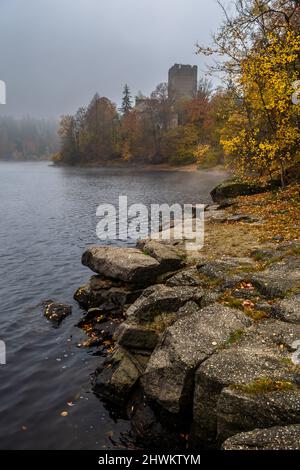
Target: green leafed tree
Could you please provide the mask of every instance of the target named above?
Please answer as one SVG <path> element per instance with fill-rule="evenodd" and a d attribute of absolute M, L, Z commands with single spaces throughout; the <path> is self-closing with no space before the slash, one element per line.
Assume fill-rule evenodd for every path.
<path fill-rule="evenodd" d="M 132 99 L 129 86 L 126 83 L 123 90 L 123 93 L 121 111 L 124 115 L 129 113 L 132 109 Z"/>

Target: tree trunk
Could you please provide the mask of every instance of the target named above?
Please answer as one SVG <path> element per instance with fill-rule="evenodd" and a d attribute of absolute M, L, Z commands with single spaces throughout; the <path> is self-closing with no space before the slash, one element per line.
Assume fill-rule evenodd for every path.
<path fill-rule="evenodd" d="M 285 171 L 284 167 L 283 162 L 280 162 L 280 168 L 281 184 L 282 188 L 286 187 L 285 186 Z"/>

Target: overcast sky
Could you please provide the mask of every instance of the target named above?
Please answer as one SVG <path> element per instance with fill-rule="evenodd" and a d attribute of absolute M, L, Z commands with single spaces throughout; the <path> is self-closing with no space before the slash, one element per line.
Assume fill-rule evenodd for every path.
<path fill-rule="evenodd" d="M 204 71 L 207 60 L 196 55 L 196 43 L 208 43 L 211 34 L 217 27 L 221 20 L 221 12 L 215 0 L 0 0 L 0 78 L 7 83 L 7 105 L 0 105 L 0 114 L 20 116 L 29 115 L 40 117 L 56 117 L 62 114 L 74 113 L 79 106 L 87 105 L 96 90 L 101 96 L 106 96 L 119 104 L 124 83 L 128 83 L 134 96 L 140 89 L 144 94 L 149 94 L 159 82 L 166 81 L 169 67 L 176 63 L 193 64 L 198 65 L 200 74 Z"/>

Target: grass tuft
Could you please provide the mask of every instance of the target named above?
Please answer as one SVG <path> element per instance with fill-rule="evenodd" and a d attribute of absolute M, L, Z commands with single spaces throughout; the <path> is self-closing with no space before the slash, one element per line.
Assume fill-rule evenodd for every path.
<path fill-rule="evenodd" d="M 296 385 L 291 382 L 283 380 L 278 380 L 276 381 L 272 379 L 268 378 L 259 378 L 248 384 L 233 384 L 229 387 L 233 390 L 237 390 L 247 394 L 252 394 L 267 393 L 276 391 L 280 391 L 293 390 L 297 389 Z"/>

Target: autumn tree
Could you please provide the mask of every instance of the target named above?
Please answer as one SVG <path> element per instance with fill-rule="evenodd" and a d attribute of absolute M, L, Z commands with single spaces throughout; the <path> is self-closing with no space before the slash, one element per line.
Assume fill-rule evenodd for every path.
<path fill-rule="evenodd" d="M 56 161 L 58 160 L 65 163 L 71 164 L 75 164 L 77 160 L 76 148 L 75 133 L 75 121 L 73 116 L 69 115 L 66 115 L 61 117 L 59 129 L 58 133 L 60 137 L 61 141 L 61 147 L 60 158 L 56 157 Z"/>
<path fill-rule="evenodd" d="M 173 164 L 187 164 L 192 163 L 196 161 L 195 152 L 197 148 L 199 142 L 198 131 L 197 127 L 192 124 L 188 124 L 184 126 L 178 126 L 174 128 L 169 130 L 165 135 L 162 144 L 162 154 L 166 161 Z"/>
<path fill-rule="evenodd" d="M 232 114 L 228 122 L 229 126 L 224 130 L 223 144 L 228 157 L 239 163 L 244 170 L 260 173 L 279 171 L 282 185 L 285 185 L 285 169 L 294 162 L 297 157 L 300 143 L 299 112 L 299 106 L 294 105 L 291 98 L 293 91 L 292 83 L 299 77 L 296 68 L 297 58 L 300 47 L 300 36 L 289 30 L 283 38 L 277 36 L 269 37 L 269 42 L 266 48 L 262 51 L 253 50 L 243 65 L 240 83 L 243 88 L 243 99 L 244 105 L 239 111 Z"/>
<path fill-rule="evenodd" d="M 139 150 L 139 143 L 141 139 L 140 134 L 140 125 L 136 111 L 132 110 L 131 112 L 123 115 L 121 121 L 120 130 L 121 146 L 121 150 L 120 152 L 122 160 L 129 162 L 137 159 Z"/>
<path fill-rule="evenodd" d="M 227 82 L 232 84 L 232 91 L 235 96 L 232 102 L 234 106 L 221 133 L 221 140 L 229 162 L 237 169 L 253 175 L 280 173 L 282 185 L 284 185 L 286 168 L 298 159 L 299 137 L 299 105 L 294 105 L 291 98 L 293 91 L 293 82 L 299 78 L 299 0 L 239 0 L 235 2 L 236 12 L 231 18 L 219 1 L 225 16 L 223 25 L 214 37 L 214 44 L 212 48 L 199 48 L 199 52 L 209 55 L 215 53 L 226 58 L 213 69 L 222 73 Z"/>
<path fill-rule="evenodd" d="M 171 108 L 172 107 L 168 96 L 168 84 L 162 81 L 151 94 L 152 106 L 152 110 L 156 115 L 157 120 L 159 125 L 159 127 L 162 131 L 166 131 L 168 129 L 170 121 L 170 116 L 172 111 Z"/>
<path fill-rule="evenodd" d="M 95 94 L 87 109 L 81 107 L 74 116 L 64 116 L 61 120 L 59 131 L 61 143 L 60 161 L 74 164 L 79 163 L 99 162 L 108 160 L 117 156 L 119 149 L 119 119 L 116 107 L 111 101 L 104 97 Z"/>
<path fill-rule="evenodd" d="M 127 113 L 123 113 L 121 120 L 122 149 L 121 153 L 124 160 L 138 162 L 148 162 L 152 163 L 161 161 L 161 142 L 164 134 L 168 129 L 170 118 L 170 105 L 168 100 L 167 83 L 160 83 L 151 94 L 150 98 L 146 98 L 141 92 L 137 98 L 137 100 L 143 103 L 141 108 L 136 108 Z"/>

